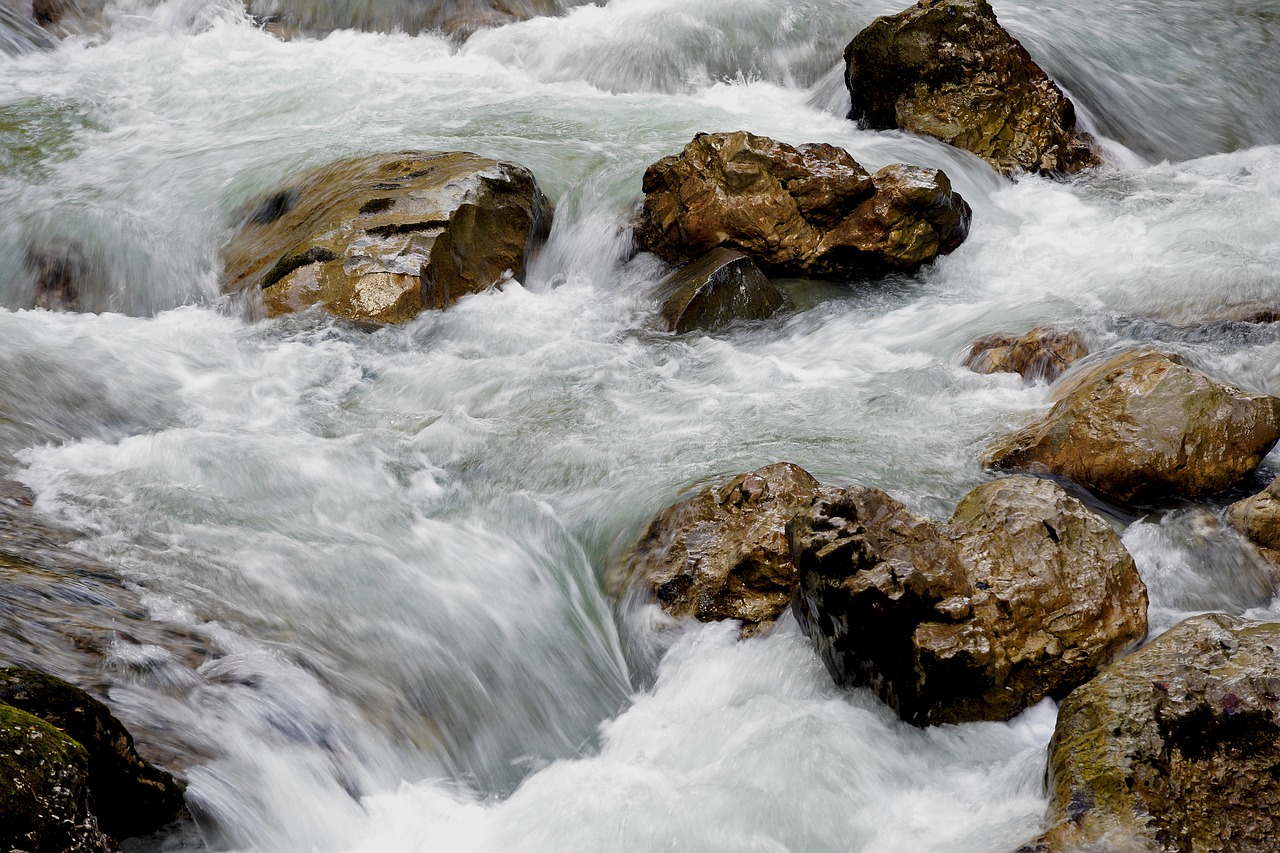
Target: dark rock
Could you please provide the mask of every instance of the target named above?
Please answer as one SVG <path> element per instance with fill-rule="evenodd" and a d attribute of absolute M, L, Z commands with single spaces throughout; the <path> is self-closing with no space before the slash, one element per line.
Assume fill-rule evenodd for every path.
<path fill-rule="evenodd" d="M 1147 597 L 1134 563 L 1113 531 L 1079 502 L 1048 481 L 1014 477 L 987 484 L 968 494 L 946 526 L 915 515 L 881 490 L 857 486 L 818 501 L 788 524 L 788 535 L 800 578 L 793 608 L 803 630 L 811 638 L 837 684 L 871 687 L 907 721 L 919 725 L 1007 718 L 1044 697 L 1064 695 L 1145 634 Z"/>
<path fill-rule="evenodd" d="M 1031 58 L 1021 44 L 1000 26 L 987 0 L 922 0 L 898 15 L 878 18 L 851 41 L 845 52 L 847 85 L 853 102 L 850 116 L 875 129 L 900 129 L 934 137 L 977 154 L 1007 176 L 1022 171 L 1066 175 L 1101 163 L 1088 135 L 1077 131 L 1074 105 Z"/>
<path fill-rule="evenodd" d="M 765 319 L 775 312 L 784 304 L 782 294 L 767 278 L 749 257 L 733 250 L 717 248 L 675 272 L 658 285 L 657 294 L 662 301 L 661 316 L 669 332 L 685 333 L 697 329 L 712 329 L 723 326 L 736 319 Z"/>
<path fill-rule="evenodd" d="M 0 849 L 28 853 L 108 853 L 116 847 L 98 828 L 88 806 L 88 757 L 81 745 L 44 721 L 15 708 L 0 703 Z"/>
<path fill-rule="evenodd" d="M 1063 701 L 1050 748 L 1048 830 L 1033 849 L 1054 853 L 1105 848 L 1180 853 L 1187 851 L 1280 852 L 1280 626 L 1213 613 L 1186 620 L 1139 651 L 1110 666 Z"/>
<path fill-rule="evenodd" d="M 1174 496 L 1196 497 L 1217 493 L 1236 484 L 1256 468 L 1280 436 L 1280 399 L 1250 392 L 1212 380 L 1176 356 L 1139 348 L 1124 352 L 1064 376 L 1052 393 L 1053 407 L 1047 415 L 1022 430 L 993 444 L 983 457 L 983 465 L 1001 470 L 1021 470 L 1067 477 L 1103 497 L 1120 502 L 1149 501 Z"/>
<path fill-rule="evenodd" d="M 151 833 L 178 817 L 183 807 L 183 787 L 169 774 L 147 763 L 136 753 L 132 737 L 103 704 L 83 691 L 57 678 L 29 670 L 9 668 L 0 670 L 0 701 L 40 718 L 83 746 L 87 756 L 87 783 L 93 799 L 93 810 L 103 832 L 118 839 Z"/>
<path fill-rule="evenodd" d="M 224 251 L 224 289 L 245 295 L 252 303 L 259 295 L 269 317 L 321 304 L 332 314 L 360 321 L 404 323 L 425 308 L 445 309 L 463 296 L 488 289 L 507 275 L 523 276 L 528 258 L 550 230 L 551 206 L 526 168 L 465 153 L 405 153 L 346 160 L 308 172 L 288 186 L 270 194 L 245 213 L 243 226 Z"/>
<path fill-rule="evenodd" d="M 31 0 L 31 11 L 33 19 L 42 27 L 59 35 L 84 32 L 100 24 L 100 20 L 105 4 L 104 0 Z"/>
<path fill-rule="evenodd" d="M 697 617 L 705 622 L 733 618 L 743 621 L 743 635 L 751 635 L 771 625 L 790 603 L 797 577 L 785 533 L 786 521 L 811 503 L 824 489 L 803 468 L 780 462 L 736 477 L 719 488 L 706 488 L 693 497 L 664 509 L 653 521 L 642 539 L 621 563 L 610 568 L 607 585 L 615 599 L 634 589 L 643 591 L 674 617 Z"/>
<path fill-rule="evenodd" d="M 912 270 L 958 247 L 967 236 L 971 211 L 941 171 L 893 164 L 870 176 L 845 150 L 824 143 L 795 147 L 744 132 L 697 135 L 680 154 L 666 157 L 647 168 L 643 183 L 645 196 L 640 233 L 643 247 L 671 263 L 682 264 L 721 245 L 743 252 L 769 270 L 828 277 L 854 277 L 894 270 Z"/>
<path fill-rule="evenodd" d="M 82 290 L 87 289 L 96 293 L 104 291 L 100 265 L 96 267 L 90 262 L 84 248 L 74 240 L 61 241 L 46 241 L 37 246 L 29 247 L 25 257 L 25 267 L 32 280 L 32 302 L 34 307 L 57 311 L 76 311 L 80 309 Z"/>
<path fill-rule="evenodd" d="M 979 373 L 1014 372 L 1029 381 L 1043 379 L 1052 383 L 1072 363 L 1088 354 L 1088 349 L 1079 335 L 1074 332 L 1037 327 L 1019 338 L 996 335 L 989 335 L 974 342 L 965 361 L 965 366 Z"/>

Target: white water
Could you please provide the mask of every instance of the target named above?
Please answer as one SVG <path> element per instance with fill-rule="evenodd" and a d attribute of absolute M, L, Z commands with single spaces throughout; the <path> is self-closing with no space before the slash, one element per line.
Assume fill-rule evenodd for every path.
<path fill-rule="evenodd" d="M 1040 779 L 1055 708 L 1043 704 L 1010 723 L 915 729 L 897 722 L 866 692 L 837 692 L 794 625 L 740 644 L 731 625 L 670 625 L 650 611 L 619 615 L 600 591 L 605 559 L 688 488 L 781 459 L 798 463 L 829 483 L 868 482 L 939 518 L 986 476 L 977 463 L 985 444 L 1044 405 L 1045 386 L 967 372 L 959 362 L 974 337 L 1052 322 L 1079 328 L 1097 351 L 1136 340 L 1163 341 L 1226 380 L 1280 394 L 1280 333 L 1257 327 L 1214 337 L 1175 328 L 1226 304 L 1275 297 L 1280 280 L 1280 22 L 1270 0 L 1239 0 L 1214 11 L 1195 1 L 995 4 L 999 16 L 1070 91 L 1103 139 L 1112 167 L 1067 183 L 1001 180 L 974 158 L 923 138 L 860 131 L 846 120 L 840 52 L 850 37 L 897 2 L 620 0 L 478 34 L 460 47 L 437 37 L 349 33 L 281 43 L 227 5 L 115 3 L 107 33 L 29 52 L 39 35 L 1 23 L 0 167 L 0 462 L 37 492 L 39 512 L 85 533 L 79 546 L 137 585 L 155 618 L 191 628 L 213 649 L 199 669 L 123 637 L 110 662 L 113 706 L 135 727 L 168 732 L 192 750 L 190 800 L 211 848 L 252 851 L 581 850 L 1008 851 L 1037 833 L 1045 802 Z M 665 269 L 646 255 L 628 262 L 628 224 L 645 166 L 705 131 L 741 128 L 789 141 L 839 143 L 870 168 L 899 160 L 944 168 L 975 211 L 969 242 L 921 274 L 877 283 L 789 283 L 793 311 L 721 334 L 674 337 L 653 330 L 649 287 Z M 526 163 L 558 206 L 551 240 L 525 282 L 373 335 L 309 315 L 250 325 L 221 309 L 218 252 L 237 206 L 296 170 L 342 157 L 404 148 L 464 149 Z M 1238 538 L 1214 525 L 1218 504 L 1116 522 L 1150 586 L 1155 631 L 1203 609 L 1272 616 L 1270 576 Z M 99 280 L 80 294 L 91 314 L 32 312 L 22 259 L 28 245 L 79 239 Z"/>

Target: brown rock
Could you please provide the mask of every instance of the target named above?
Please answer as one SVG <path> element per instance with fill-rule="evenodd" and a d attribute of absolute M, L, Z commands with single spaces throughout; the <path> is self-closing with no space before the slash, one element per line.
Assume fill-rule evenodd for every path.
<path fill-rule="evenodd" d="M 987 0 L 921 0 L 915 6 L 891 17 L 880 17 L 855 37 L 845 50 L 846 80 L 853 101 L 850 116 L 875 129 L 900 129 L 934 137 L 977 154 L 1007 176 L 1022 171 L 1067 175 L 1100 163 L 1089 136 L 1077 131 L 1074 105 L 1031 58 L 1021 44 L 1000 26 Z"/>
<path fill-rule="evenodd" d="M 800 576 L 794 611 L 838 684 L 870 686 L 908 722 L 919 725 L 1009 717 L 1046 696 L 1062 696 L 1146 633 L 1146 591 L 1132 560 L 1113 531 L 1082 504 L 1048 481 L 1016 477 L 985 484 L 967 495 L 946 526 L 915 515 L 882 491 L 858 486 L 816 502 L 789 525 L 788 534 Z"/>
<path fill-rule="evenodd" d="M 1129 350 L 1064 377 L 1052 393 L 1053 407 L 1047 415 L 1012 436 L 998 440 L 983 456 L 983 465 L 1001 470 L 1023 470 L 1066 477 L 1109 499 L 1124 502 L 1154 500 L 1174 495 L 1190 497 L 1209 495 L 1230 487 L 1255 469 L 1280 436 L 1280 399 L 1219 383 L 1185 364 L 1181 358 L 1151 350 Z"/>
<path fill-rule="evenodd" d="M 1107 668 L 1063 701 L 1050 747 L 1048 833 L 1025 849 L 1055 853 L 1099 849 L 1184 853 L 1188 851 L 1280 852 L 1280 699 L 1280 626 L 1213 613 L 1186 620 L 1144 648 Z"/>
<path fill-rule="evenodd" d="M 658 285 L 657 292 L 662 301 L 661 314 L 668 331 L 684 333 L 697 329 L 713 329 L 723 326 L 736 319 L 764 319 L 776 312 L 783 304 L 782 294 L 767 278 L 749 257 L 733 250 L 717 248 L 675 272 Z"/>
<path fill-rule="evenodd" d="M 1014 372 L 1029 381 L 1043 379 L 1052 383 L 1072 363 L 1088 354 L 1088 349 L 1076 332 L 1037 327 L 1019 338 L 991 334 L 974 342 L 964 364 L 977 373 Z"/>
<path fill-rule="evenodd" d="M 1280 478 L 1276 478 L 1262 492 L 1231 504 L 1226 515 L 1228 522 L 1258 547 L 1262 554 L 1274 563 L 1280 563 Z"/>
<path fill-rule="evenodd" d="M 254 300 L 259 292 L 268 317 L 322 304 L 332 314 L 360 321 L 401 322 L 414 318 L 423 308 L 446 308 L 465 295 L 486 290 L 509 273 L 521 278 L 530 253 L 548 232 L 552 209 L 529 172 L 521 166 L 464 153 L 405 153 L 343 161 L 311 171 L 259 202 L 224 252 L 224 289 Z"/>
<path fill-rule="evenodd" d="M 778 463 L 736 477 L 720 488 L 708 488 L 689 499 L 668 507 L 654 519 L 643 538 L 621 564 L 610 569 L 608 580 L 611 594 L 618 599 L 631 589 L 643 590 L 671 615 L 706 620 L 741 619 L 745 636 L 770 626 L 789 604 L 797 580 L 785 531 L 786 521 L 810 503 L 823 491 L 818 482 L 800 467 L 787 463 Z"/>
<path fill-rule="evenodd" d="M 911 270 L 958 247 L 967 235 L 971 211 L 941 171 L 902 165 L 888 166 L 871 176 L 843 149 L 819 143 L 795 147 L 744 132 L 697 135 L 680 154 L 663 158 L 646 169 L 643 185 L 645 198 L 640 232 L 643 247 L 672 263 L 682 264 L 718 246 L 740 250 L 767 268 L 804 275 L 849 277 L 894 270 Z"/>

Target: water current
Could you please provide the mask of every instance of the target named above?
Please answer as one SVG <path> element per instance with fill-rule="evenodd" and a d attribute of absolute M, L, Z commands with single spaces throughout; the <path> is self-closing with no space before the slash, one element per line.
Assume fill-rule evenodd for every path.
<path fill-rule="evenodd" d="M 1229 304 L 1280 299 L 1280 9 L 1273 0 L 995 0 L 997 15 L 1072 96 L 1105 150 L 1108 166 L 1067 181 L 1000 178 L 976 158 L 925 138 L 860 130 L 845 118 L 842 47 L 877 15 L 899 11 L 904 0 L 619 0 L 479 32 L 469 39 L 353 31 L 280 41 L 229 1 L 108 2 L 103 27 L 56 42 L 0 1 L 0 471 L 32 489 L 38 517 L 76 531 L 75 549 L 109 567 L 140 596 L 148 617 L 201 639 L 198 660 L 121 633 L 103 664 L 112 707 L 138 731 L 164 733 L 181 748 L 196 824 L 133 848 L 257 851 L 818 851 L 1006 853 L 1041 829 L 1045 750 L 1057 710 L 1048 700 L 1009 722 L 912 729 L 865 691 L 838 691 L 789 617 L 770 636 L 739 642 L 734 625 L 673 624 L 650 607 L 621 612 L 602 593 L 604 566 L 658 510 L 694 488 L 778 460 L 794 461 L 830 484 L 877 484 L 918 511 L 945 518 L 963 494 L 990 476 L 977 461 L 988 441 L 1044 408 L 1047 386 L 969 372 L 960 363 L 974 337 L 1050 323 L 1079 329 L 1095 350 L 1156 341 L 1236 385 L 1280 395 L 1280 329 L 1202 321 Z M 742 129 L 791 142 L 834 142 L 870 168 L 901 161 L 943 168 L 974 209 L 972 236 L 958 251 L 914 275 L 873 282 L 784 282 L 791 306 L 773 319 L 679 338 L 656 330 L 651 287 L 667 268 L 629 248 L 643 169 L 701 132 Z M 220 252 L 239 206 L 298 170 L 348 156 L 405 149 L 466 150 L 527 164 L 558 208 L 550 240 L 525 279 L 401 327 L 362 331 L 313 313 L 251 324 L 219 299 Z M 1207 609 L 1280 619 L 1267 569 L 1219 522 L 1220 502 L 1111 516 L 1151 589 L 1153 633 Z M 82 314 L 33 310 L 26 253 L 73 240 L 83 253 Z M 1280 470 L 1274 455 L 1249 488 Z"/>

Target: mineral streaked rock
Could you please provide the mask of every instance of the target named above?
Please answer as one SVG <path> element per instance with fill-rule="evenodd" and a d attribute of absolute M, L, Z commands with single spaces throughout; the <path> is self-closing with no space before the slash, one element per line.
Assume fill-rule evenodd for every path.
<path fill-rule="evenodd" d="M 1011 436 L 1000 439 L 987 450 L 982 464 L 1001 470 L 1020 470 L 1066 477 L 1113 501 L 1144 502 L 1173 496 L 1198 497 L 1228 489 L 1254 470 L 1280 437 L 1280 400 L 1214 381 L 1185 363 L 1180 357 L 1146 349 L 1127 351 L 1064 376 L 1051 394 L 1054 405 L 1048 414 Z"/>
<path fill-rule="evenodd" d="M 916 515 L 878 488 L 854 487 L 819 500 L 789 523 L 788 532 L 800 578 L 794 612 L 838 684 L 871 687 L 906 720 L 918 725 L 1007 718 L 1046 696 L 1062 696 L 1146 634 L 1147 595 L 1131 557 L 1108 525 L 1054 483 L 1015 476 L 979 487 L 963 499 L 949 523 L 942 525 Z"/>
<path fill-rule="evenodd" d="M 530 253 L 548 232 L 552 208 L 528 171 L 520 166 L 460 152 L 444 153 L 407 152 L 345 161 L 313 170 L 261 200 L 248 214 L 242 227 L 224 251 L 224 289 L 250 297 L 258 292 L 269 317 L 322 304 L 328 312 L 354 320 L 389 323 L 409 321 L 425 308 L 444 309 L 466 294 L 483 291 L 509 274 L 521 278 Z"/>
<path fill-rule="evenodd" d="M 609 569 L 608 582 L 611 594 L 618 599 L 629 589 L 641 590 L 674 617 L 695 617 L 704 621 L 741 619 L 745 636 L 769 626 L 789 605 L 796 582 L 796 572 L 784 529 L 789 518 L 811 503 L 823 490 L 818 481 L 800 467 L 787 463 L 777 463 L 736 477 L 718 488 L 709 488 L 662 511 L 623 562 Z"/>
<path fill-rule="evenodd" d="M 1048 832 L 1023 850 L 1057 853 L 1101 848 L 1176 853 L 1191 851 L 1280 852 L 1280 654 L 1280 624 L 1255 622 L 1218 613 L 1187 619 L 1144 648 L 1114 664 L 1069 696 L 1062 704 L 1050 750 Z"/>
<path fill-rule="evenodd" d="M 1088 349 L 1080 335 L 1073 331 L 1037 327 L 1019 338 L 997 335 L 986 336 L 974 342 L 965 361 L 965 366 L 979 373 L 1013 372 L 1030 381 L 1042 379 L 1052 383 L 1074 362 L 1088 354 Z"/>
<path fill-rule="evenodd" d="M 767 278 L 749 257 L 731 249 L 717 248 L 671 274 L 658 285 L 657 294 L 662 301 L 661 314 L 664 323 L 669 331 L 684 333 L 698 329 L 715 329 L 738 319 L 764 319 L 776 312 L 783 304 L 782 294 Z"/>
<path fill-rule="evenodd" d="M 894 16 L 880 17 L 852 40 L 845 50 L 846 82 L 851 94 L 851 117 L 875 129 L 901 129 L 933 137 L 973 152 L 1007 176 L 1021 171 L 1069 174 L 1101 163 L 1088 135 L 1077 131 L 1074 105 L 1034 61 L 1020 43 L 1000 26 L 987 0 L 921 0 L 914 6 Z"/>
<path fill-rule="evenodd" d="M 740 131 L 733 133 L 698 134 L 679 154 L 663 158 L 646 169 L 643 184 L 645 195 L 640 232 L 643 247 L 673 264 L 682 264 L 721 245 L 743 252 L 769 270 L 828 277 L 854 277 L 894 270 L 911 270 L 958 247 L 967 236 L 971 212 L 942 171 L 897 164 L 870 175 L 844 150 L 831 145 L 813 144 L 796 147 Z"/>

